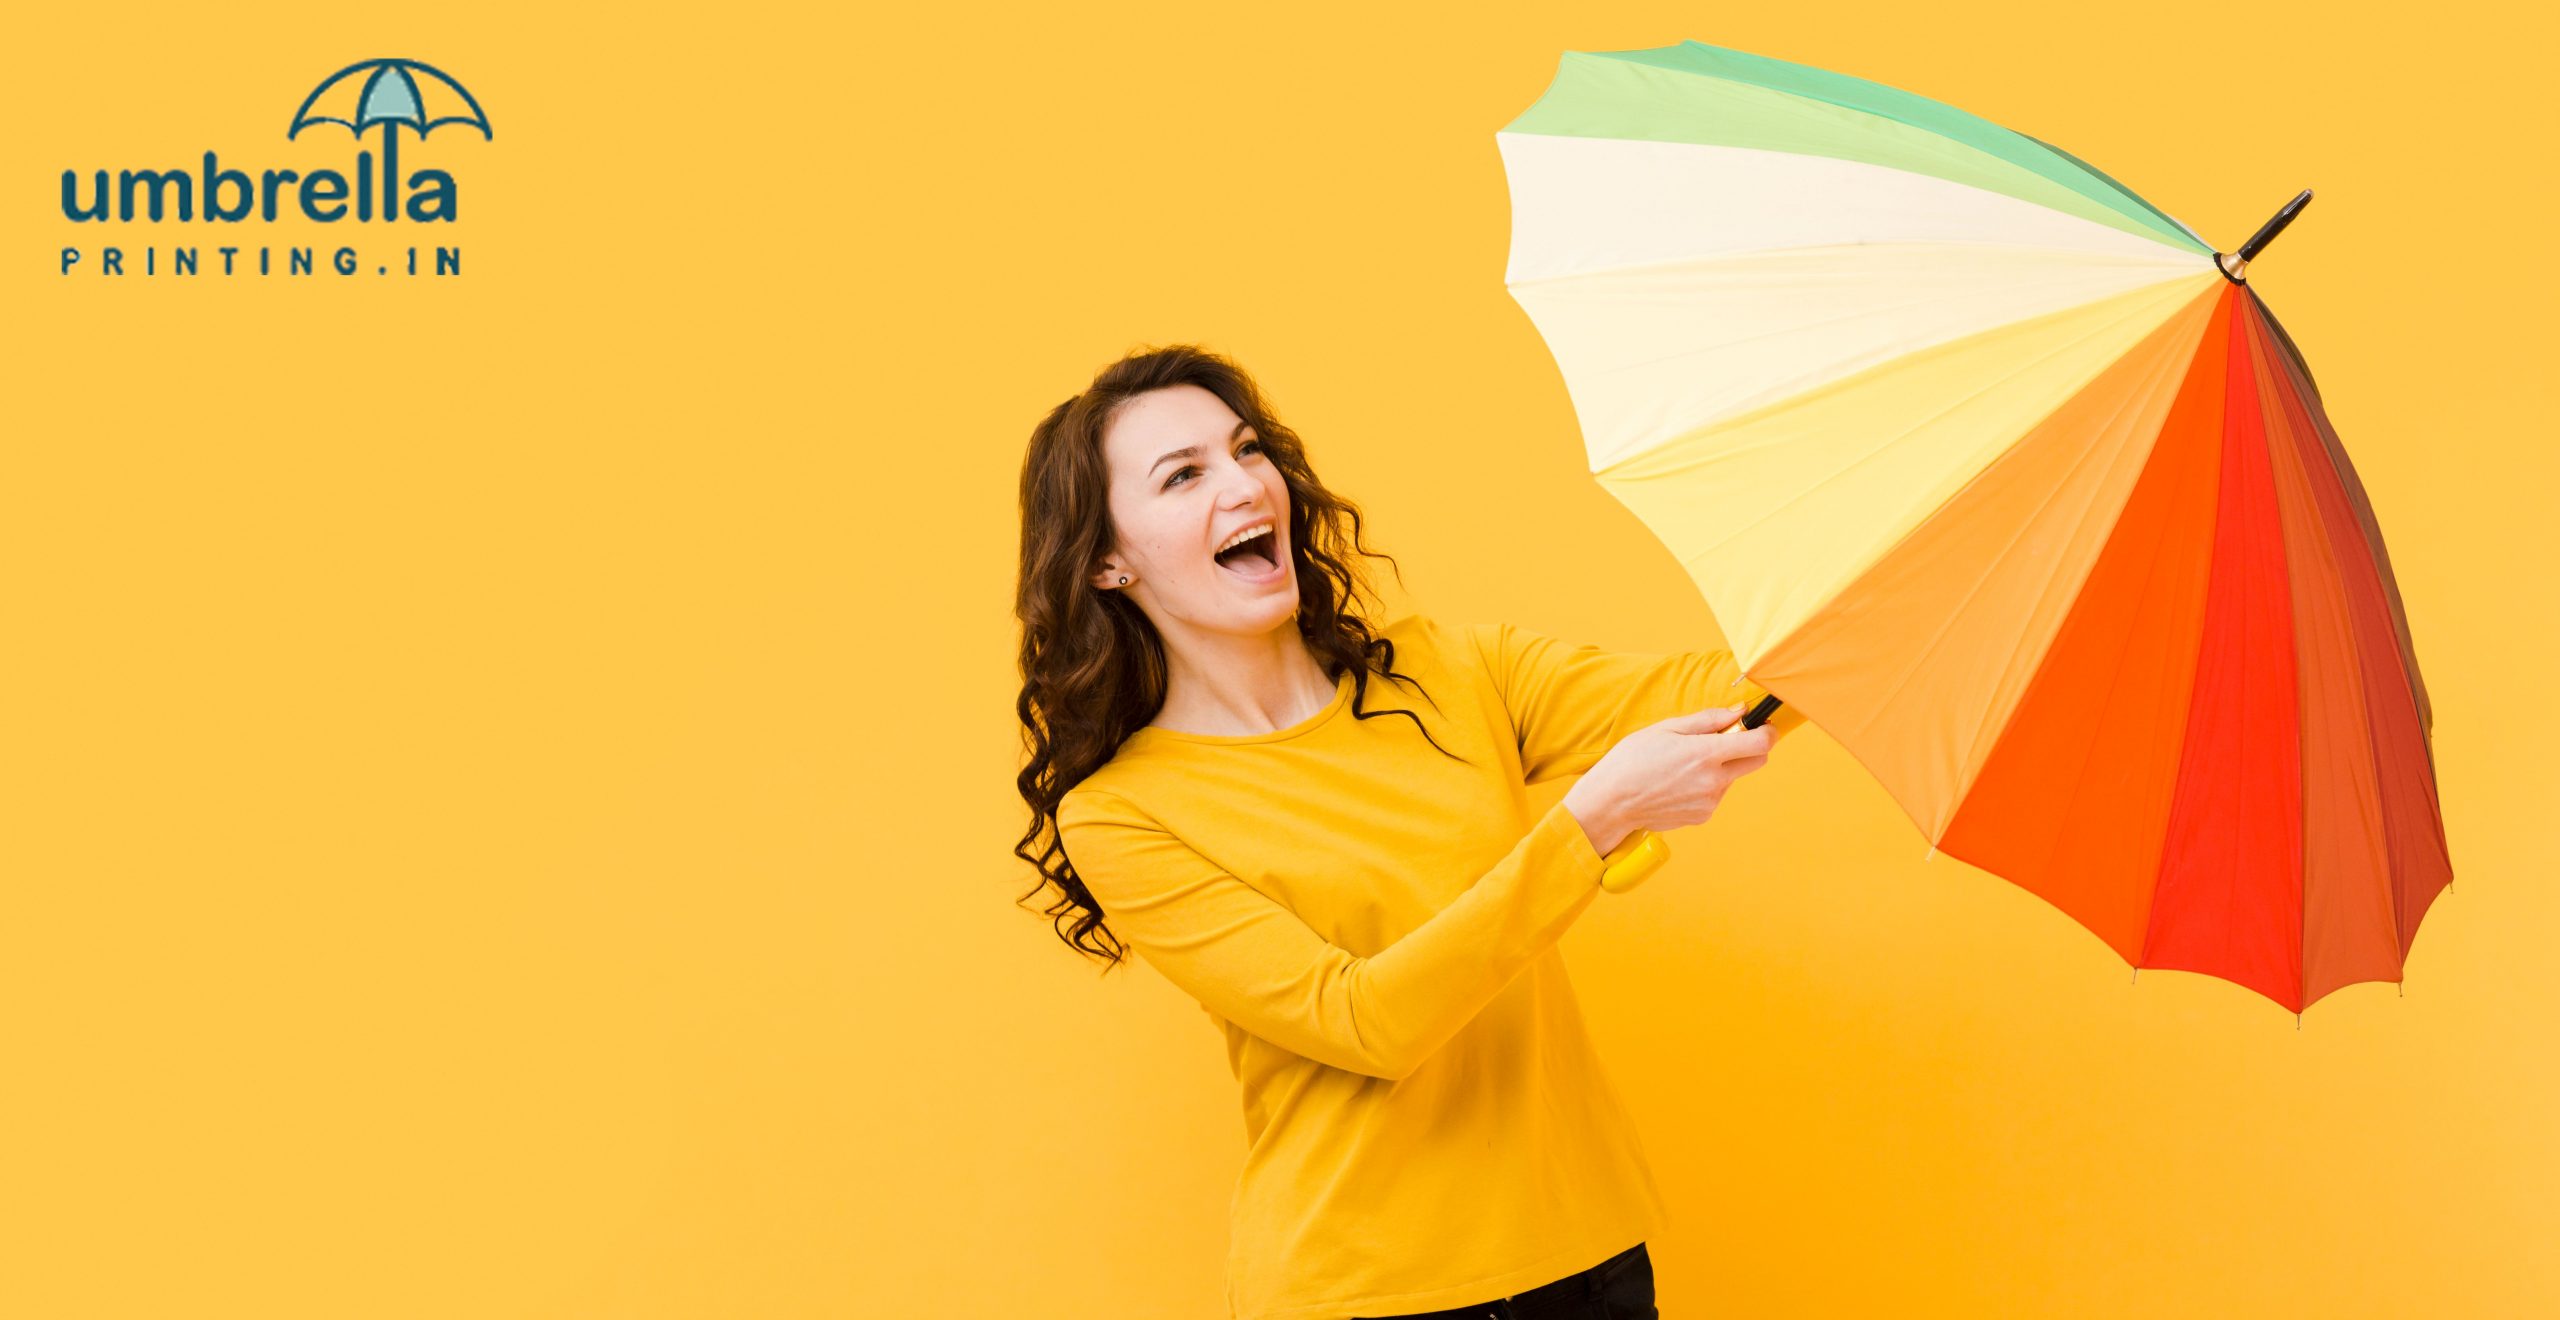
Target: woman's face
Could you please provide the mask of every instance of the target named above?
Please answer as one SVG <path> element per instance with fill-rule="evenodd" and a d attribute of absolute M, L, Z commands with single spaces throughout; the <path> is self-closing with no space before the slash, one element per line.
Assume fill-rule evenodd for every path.
<path fill-rule="evenodd" d="M 1265 454 L 1260 439 L 1215 393 L 1187 384 L 1147 392 L 1125 403 L 1105 429 L 1103 445 L 1110 476 L 1109 504 L 1118 540 L 1094 586 L 1128 592 L 1162 632 L 1173 619 L 1197 631 L 1259 636 L 1286 624 L 1299 607 L 1289 542 L 1289 498 L 1284 476 Z M 1266 529 L 1220 561 L 1217 552 L 1239 534 Z"/>

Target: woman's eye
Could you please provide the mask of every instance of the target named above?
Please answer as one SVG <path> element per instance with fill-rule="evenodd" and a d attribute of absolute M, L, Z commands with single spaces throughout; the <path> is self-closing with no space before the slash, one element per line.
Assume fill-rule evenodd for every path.
<path fill-rule="evenodd" d="M 1197 470 L 1192 467 L 1186 466 L 1179 469 L 1168 477 L 1163 488 L 1168 490 L 1181 483 L 1184 478 Z M 1263 442 L 1257 438 L 1245 442 L 1239 446 L 1238 452 L 1242 453 L 1248 450 L 1259 452 L 1263 451 Z"/>

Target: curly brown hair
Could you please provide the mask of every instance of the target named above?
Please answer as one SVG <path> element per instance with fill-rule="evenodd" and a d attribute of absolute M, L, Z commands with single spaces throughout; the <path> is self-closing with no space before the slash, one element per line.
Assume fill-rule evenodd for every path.
<path fill-rule="evenodd" d="M 1353 672 L 1355 718 L 1405 714 L 1434 747 L 1451 756 L 1410 709 L 1361 709 L 1372 673 L 1422 690 L 1418 682 L 1393 670 L 1394 644 L 1374 633 L 1358 603 L 1377 601 L 1357 558 L 1384 559 L 1402 582 L 1394 557 L 1365 548 L 1358 506 L 1328 490 L 1312 471 L 1299 436 L 1280 421 L 1253 380 L 1231 360 L 1196 345 L 1136 350 L 1100 371 L 1086 390 L 1057 405 L 1032 431 L 1020 480 L 1020 557 L 1015 609 L 1021 627 L 1019 715 L 1029 758 L 1016 783 L 1034 818 L 1013 853 L 1038 868 L 1041 878 L 1017 905 L 1054 886 L 1059 894 L 1044 910 L 1061 941 L 1111 968 L 1126 952 L 1067 858 L 1056 831 L 1056 811 L 1065 794 L 1115 755 L 1122 741 L 1162 709 L 1168 672 L 1161 636 L 1139 606 L 1120 592 L 1095 590 L 1088 577 L 1115 545 L 1103 436 L 1121 407 L 1148 391 L 1189 384 L 1212 392 L 1259 435 L 1266 456 L 1284 476 L 1289 497 L 1289 547 L 1299 594 L 1297 629 L 1329 679 Z"/>

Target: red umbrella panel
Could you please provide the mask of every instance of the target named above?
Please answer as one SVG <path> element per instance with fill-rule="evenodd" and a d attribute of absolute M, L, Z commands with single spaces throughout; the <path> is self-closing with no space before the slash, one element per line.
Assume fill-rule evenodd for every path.
<path fill-rule="evenodd" d="M 2336 988 L 2366 980 L 2399 980 L 2425 909 L 2452 878 L 2434 778 L 2430 710 L 2399 593 L 2371 506 L 2292 340 L 2246 284 L 2224 284 L 2141 474 L 2041 663 L 1948 822 L 1938 848 L 2033 890 L 2088 927 L 2135 967 L 2186 969 L 2232 980 L 2298 1012 Z M 1814 672 L 1795 677 L 1784 645 L 1754 675 L 1822 723 L 1826 706 L 1848 713 Z M 1905 544 L 1892 590 L 1925 592 L 1926 547 Z M 1921 529 L 1965 517 L 1962 494 Z"/>

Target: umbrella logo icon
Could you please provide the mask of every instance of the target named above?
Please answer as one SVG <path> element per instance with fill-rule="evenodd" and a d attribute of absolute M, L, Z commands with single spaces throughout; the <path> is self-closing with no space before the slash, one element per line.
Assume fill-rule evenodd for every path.
<path fill-rule="evenodd" d="M 337 124 L 350 130 L 360 143 L 367 130 L 380 127 L 382 139 L 382 191 L 385 219 L 398 219 L 398 140 L 404 124 L 422 138 L 438 127 L 458 124 L 478 129 L 487 140 L 494 137 L 493 128 L 476 98 L 454 77 L 421 61 L 406 59 L 370 59 L 346 66 L 322 81 L 304 100 L 289 125 L 288 140 L 316 124 Z"/>
<path fill-rule="evenodd" d="M 371 126 L 383 125 L 387 150 L 395 150 L 398 125 L 409 124 L 422 138 L 438 126 L 459 123 L 477 127 L 487 139 L 495 136 L 486 116 L 473 95 L 451 76 L 420 61 L 401 59 L 373 59 L 352 64 L 329 76 L 312 91 L 296 112 L 288 133 L 289 140 L 316 123 L 336 123 L 348 128 L 359 137 Z M 360 73 L 365 75 L 357 92 L 353 118 L 311 113 L 324 97 Z M 429 117 L 419 78 L 423 74 L 455 95 L 468 113 Z"/>

